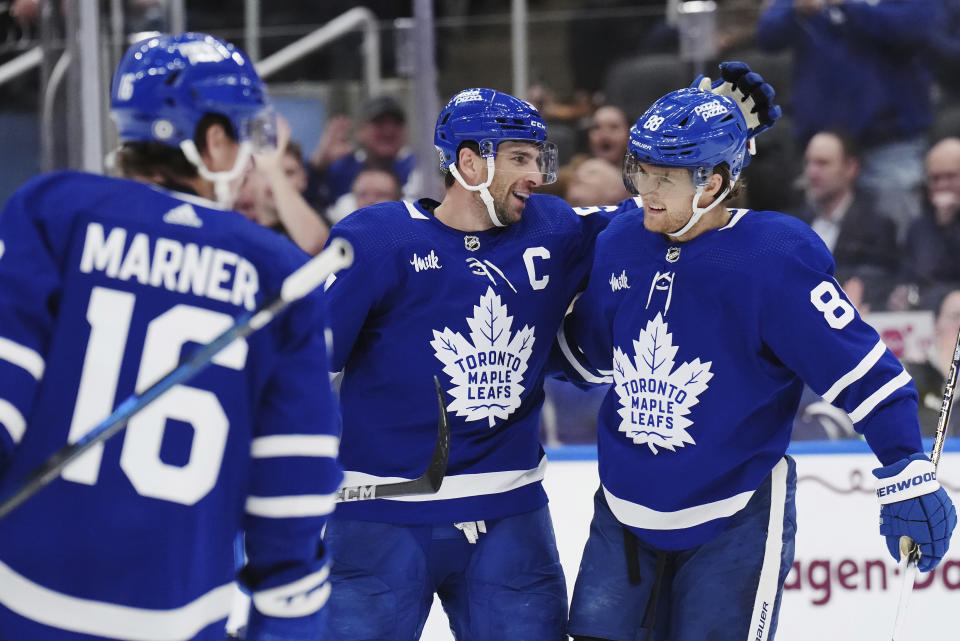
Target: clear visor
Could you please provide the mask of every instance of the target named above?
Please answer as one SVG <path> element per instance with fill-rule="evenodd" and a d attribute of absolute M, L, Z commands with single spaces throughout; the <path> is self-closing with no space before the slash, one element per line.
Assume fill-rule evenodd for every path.
<path fill-rule="evenodd" d="M 239 141 L 250 141 L 253 153 L 273 152 L 277 147 L 278 129 L 276 112 L 269 106 L 256 113 L 253 117 L 242 120 L 240 124 L 241 131 L 238 132 Z"/>
<path fill-rule="evenodd" d="M 633 154 L 627 153 L 624 158 L 622 170 L 623 183 L 628 192 L 634 195 L 650 194 L 656 192 L 662 196 L 670 196 L 691 194 L 695 191 L 690 170 L 678 171 L 648 165 L 644 166 Z"/>
<path fill-rule="evenodd" d="M 543 184 L 550 184 L 557 181 L 558 167 L 558 151 L 556 145 L 551 142 L 541 142 L 520 139 L 516 140 L 481 140 L 481 152 L 484 157 L 491 155 L 496 147 L 498 160 L 497 170 L 518 173 L 540 174 Z"/>

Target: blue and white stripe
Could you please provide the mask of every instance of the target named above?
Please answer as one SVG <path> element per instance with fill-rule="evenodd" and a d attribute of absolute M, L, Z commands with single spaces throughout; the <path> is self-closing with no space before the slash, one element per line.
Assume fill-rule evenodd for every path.
<path fill-rule="evenodd" d="M 880 339 L 863 359 L 852 369 L 839 378 L 823 395 L 823 399 L 836 406 L 834 402 L 843 391 L 869 374 L 874 367 L 881 360 L 888 348 Z M 901 368 L 900 372 L 881 386 L 847 414 L 851 421 L 856 424 L 868 416 L 874 409 L 895 392 L 909 383 L 912 379 L 908 373 Z"/>

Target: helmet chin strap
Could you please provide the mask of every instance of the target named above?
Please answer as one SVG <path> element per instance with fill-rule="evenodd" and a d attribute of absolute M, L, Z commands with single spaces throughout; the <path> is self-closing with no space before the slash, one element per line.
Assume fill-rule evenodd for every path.
<path fill-rule="evenodd" d="M 720 203 L 729 192 L 731 187 L 727 187 L 724 191 L 715 198 L 712 203 L 705 207 L 701 208 L 698 204 L 706 185 L 699 185 L 697 189 L 692 201 L 693 214 L 685 225 L 677 231 L 668 233 L 667 235 L 675 238 L 683 235 L 696 225 L 704 214 Z"/>
<path fill-rule="evenodd" d="M 226 207 L 232 207 L 236 194 L 230 189 L 230 183 L 243 174 L 252 154 L 252 147 L 249 141 L 239 143 L 238 155 L 233 166 L 229 171 L 211 171 L 205 164 L 192 140 L 183 140 L 179 146 L 184 155 L 197 169 L 200 176 L 213 183 L 216 202 Z"/>
<path fill-rule="evenodd" d="M 448 169 L 460 185 L 469 191 L 474 191 L 479 192 L 479 195 L 486 208 L 488 215 L 495 226 L 500 227 L 507 226 L 499 220 L 495 213 L 493 198 L 488 189 L 493 179 L 494 171 L 494 158 L 492 155 L 486 157 L 488 177 L 484 183 L 475 186 L 467 184 L 458 171 L 455 164 L 449 165 Z"/>

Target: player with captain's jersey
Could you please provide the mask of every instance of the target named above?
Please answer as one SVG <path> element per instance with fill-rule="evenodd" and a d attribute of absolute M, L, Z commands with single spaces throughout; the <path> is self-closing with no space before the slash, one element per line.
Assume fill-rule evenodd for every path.
<path fill-rule="evenodd" d="M 219 353 L 205 369 L 132 417 L 125 431 L 79 457 L 55 480 L 0 521 L 0 638 L 10 641 L 173 640 L 223 641 L 237 580 L 234 544 L 238 531 L 245 531 L 244 584 L 253 592 L 247 640 L 296 641 L 316 638 L 320 610 L 330 592 L 320 534 L 342 475 L 336 463 L 338 419 L 326 371 L 323 304 L 319 292 L 294 305 L 272 323 Z M 64 444 L 78 440 L 136 390 L 141 391 L 233 324 L 234 317 L 275 296 L 284 278 L 308 259 L 294 244 L 227 209 L 235 179 L 243 173 L 269 113 L 265 90 L 248 57 L 232 46 L 205 34 L 153 37 L 129 48 L 114 77 L 111 111 L 119 130 L 118 167 L 131 180 L 65 171 L 38 177 L 14 194 L 0 216 L 0 495 L 4 495 Z"/>
<path fill-rule="evenodd" d="M 946 551 L 957 513 L 921 449 L 916 394 L 910 378 L 873 329 L 863 321 L 833 278 L 834 264 L 829 251 L 808 226 L 785 214 L 728 208 L 723 204 L 747 159 L 747 141 L 779 117 L 771 88 L 741 63 L 721 65 L 723 80 L 670 93 L 655 102 L 633 127 L 624 168 L 625 183 L 642 198 L 643 208 L 619 213 L 598 239 L 589 282 L 558 338 L 573 373 L 590 382 L 613 382 L 600 410 L 598 451 L 601 485 L 595 497 L 595 513 L 572 599 L 569 632 L 575 639 L 623 641 L 642 638 L 696 641 L 707 639 L 774 639 L 784 579 L 792 564 L 796 525 L 794 460 L 784 454 L 804 383 L 849 415 L 880 461 L 881 530 L 895 559 L 900 535 L 910 536 L 921 546 L 920 570 L 932 570 Z"/>
<path fill-rule="evenodd" d="M 519 639 L 553 641 L 563 640 L 568 601 L 542 482 L 546 460 L 538 438 L 544 371 L 551 344 L 570 302 L 585 280 L 595 236 L 609 220 L 598 208 L 577 213 L 556 197 L 533 194 L 535 187 L 556 179 L 556 154 L 540 114 L 527 103 L 491 89 L 469 89 L 456 94 L 440 112 L 434 136 L 449 186 L 443 201 L 391 202 L 358 210 L 333 227 L 331 238 L 344 237 L 354 246 L 355 262 L 328 285 L 334 370 L 344 369 L 340 397 L 344 424 L 340 453 L 346 485 L 385 483 L 420 476 L 429 461 L 436 437 L 437 408 L 432 378 L 437 375 L 444 390 L 451 427 L 450 457 L 446 476 L 437 494 L 340 504 L 326 531 L 325 541 L 333 561 L 325 641 L 418 639 L 436 592 L 459 640 Z"/>

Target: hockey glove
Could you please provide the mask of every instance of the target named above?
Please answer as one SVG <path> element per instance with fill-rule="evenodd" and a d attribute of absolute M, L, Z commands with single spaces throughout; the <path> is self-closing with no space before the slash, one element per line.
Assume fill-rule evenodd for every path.
<path fill-rule="evenodd" d="M 700 89 L 729 97 L 739 106 L 748 126 L 749 137 L 752 138 L 771 127 L 782 114 L 781 108 L 774 103 L 775 92 L 773 87 L 762 78 L 758 73 L 751 71 L 748 65 L 742 62 L 724 62 L 719 65 L 721 78 L 713 82 L 709 77 L 699 76 L 691 86 Z"/>
<path fill-rule="evenodd" d="M 950 538 L 957 522 L 956 510 L 949 496 L 936 479 L 936 468 L 924 454 L 918 453 L 873 471 L 878 480 L 876 484 L 876 494 L 881 505 L 880 524 L 880 534 L 885 536 L 888 549 L 895 560 L 900 560 L 899 541 L 901 536 L 910 537 L 919 547 L 921 553 L 916 567 L 921 571 L 929 571 L 935 568 L 948 550 Z"/>

